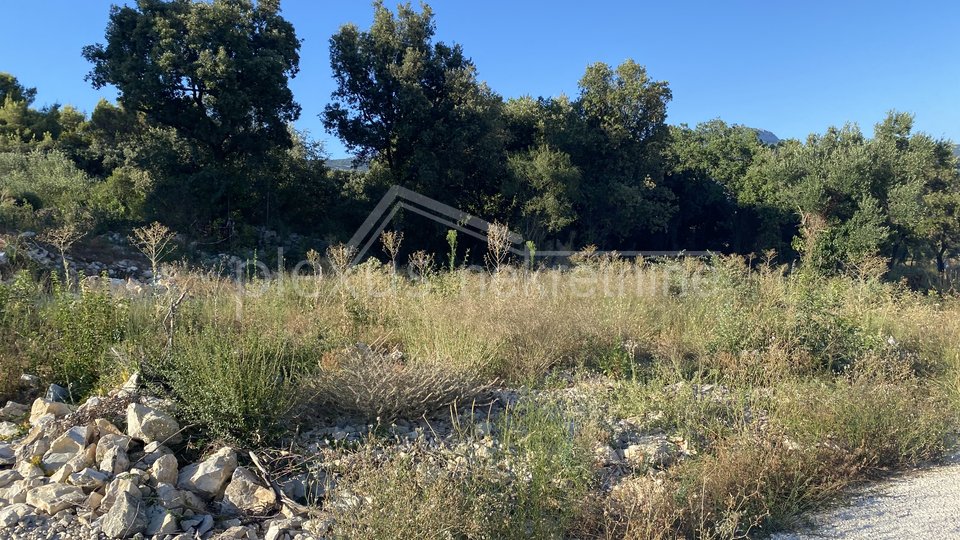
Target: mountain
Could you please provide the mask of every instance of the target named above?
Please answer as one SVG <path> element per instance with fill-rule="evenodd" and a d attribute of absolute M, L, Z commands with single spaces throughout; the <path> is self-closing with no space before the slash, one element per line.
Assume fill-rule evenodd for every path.
<path fill-rule="evenodd" d="M 776 145 L 780 140 L 775 134 L 769 131 L 761 129 L 755 128 L 751 128 L 756 132 L 759 139 L 763 144 L 770 145 Z"/>
<path fill-rule="evenodd" d="M 341 158 L 339 159 L 329 159 L 325 161 L 326 167 L 333 170 L 350 171 L 356 170 L 365 171 L 369 168 L 364 164 L 354 168 L 353 158 Z"/>

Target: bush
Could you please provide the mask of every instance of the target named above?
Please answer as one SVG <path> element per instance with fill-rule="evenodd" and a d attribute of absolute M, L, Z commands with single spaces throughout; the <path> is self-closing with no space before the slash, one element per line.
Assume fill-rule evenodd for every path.
<path fill-rule="evenodd" d="M 311 387 L 316 396 L 316 403 L 322 407 L 358 415 L 369 420 L 387 421 L 400 418 L 415 418 L 453 403 L 468 401 L 478 396 L 490 387 L 468 371 L 446 366 L 403 361 L 402 355 L 376 353 L 365 345 L 360 344 L 338 358 L 336 364 L 320 372 Z"/>
<path fill-rule="evenodd" d="M 126 302 L 112 296 L 106 291 L 98 291 L 82 286 L 76 294 L 56 284 L 52 302 L 41 310 L 41 331 L 38 337 L 38 345 L 45 348 L 49 357 L 54 381 L 67 387 L 73 400 L 80 400 L 93 390 L 101 377 L 112 368 L 107 361 L 110 348 L 121 341 L 126 327 Z"/>
<path fill-rule="evenodd" d="M 177 401 L 180 415 L 185 421 L 203 427 L 206 438 L 218 438 L 250 444 L 265 444 L 288 429 L 284 421 L 301 398 L 301 381 L 310 371 L 307 353 L 281 336 L 275 336 L 256 329 L 208 323 L 190 327 L 176 334 L 173 348 L 166 357 L 147 366 L 146 372 L 165 393 Z"/>

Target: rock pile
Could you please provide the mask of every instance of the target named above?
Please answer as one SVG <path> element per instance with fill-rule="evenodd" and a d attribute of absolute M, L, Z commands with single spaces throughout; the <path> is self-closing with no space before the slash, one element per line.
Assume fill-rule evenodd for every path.
<path fill-rule="evenodd" d="M 234 448 L 224 447 L 193 463 L 181 463 L 173 449 L 181 440 L 181 428 L 165 402 L 129 391 L 126 386 L 103 398 L 93 397 L 76 409 L 65 404 L 39 398 L 30 406 L 10 402 L 0 410 L 0 431 L 11 435 L 0 446 L 0 538 L 127 538 L 137 536 L 170 539 L 199 538 L 301 540 L 320 537 L 327 532 L 320 521 L 308 519 L 308 509 L 296 503 L 255 464 L 246 468 Z"/>

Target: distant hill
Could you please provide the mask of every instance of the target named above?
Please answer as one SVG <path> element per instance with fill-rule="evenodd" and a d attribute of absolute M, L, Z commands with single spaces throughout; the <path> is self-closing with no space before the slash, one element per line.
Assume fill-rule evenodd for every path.
<path fill-rule="evenodd" d="M 357 167 L 354 167 L 353 160 L 352 158 L 341 158 L 339 159 L 329 159 L 325 161 L 325 165 L 330 169 L 335 170 L 350 171 L 354 170 L 365 171 L 369 168 L 364 163 Z"/>
<path fill-rule="evenodd" d="M 761 142 L 767 145 L 776 145 L 780 140 L 775 134 L 769 131 L 761 129 L 756 128 L 752 128 L 756 132 L 758 137 Z"/>
<path fill-rule="evenodd" d="M 954 155 L 959 158 L 960 158 L 960 144 L 956 145 L 954 145 Z"/>

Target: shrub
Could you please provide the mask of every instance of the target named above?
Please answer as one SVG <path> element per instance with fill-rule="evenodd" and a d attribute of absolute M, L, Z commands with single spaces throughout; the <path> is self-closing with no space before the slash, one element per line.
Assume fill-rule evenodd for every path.
<path fill-rule="evenodd" d="M 173 350 L 165 357 L 146 366 L 146 373 L 162 391 L 177 401 L 180 415 L 187 422 L 204 428 L 205 438 L 221 438 L 242 443 L 263 444 L 270 442 L 275 436 L 286 431 L 285 419 L 301 397 L 301 378 L 309 372 L 308 354 L 283 337 L 272 335 L 257 328 L 216 324 L 208 321 L 176 333 Z"/>
<path fill-rule="evenodd" d="M 398 352 L 387 354 L 375 352 L 365 345 L 359 344 L 337 359 L 336 364 L 320 372 L 312 384 L 316 402 L 323 407 L 361 416 L 367 419 L 386 421 L 399 418 L 414 418 L 456 402 L 468 401 L 490 388 L 469 371 L 439 364 L 408 362 Z"/>
<path fill-rule="evenodd" d="M 80 400 L 93 389 L 103 374 L 111 369 L 107 361 L 110 348 L 122 340 L 126 324 L 126 302 L 112 296 L 106 291 L 97 291 L 82 285 L 78 293 L 73 293 L 55 283 L 53 301 L 40 312 L 41 324 L 38 345 L 44 348 L 49 356 L 53 380 L 67 387 L 73 400 Z"/>

